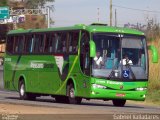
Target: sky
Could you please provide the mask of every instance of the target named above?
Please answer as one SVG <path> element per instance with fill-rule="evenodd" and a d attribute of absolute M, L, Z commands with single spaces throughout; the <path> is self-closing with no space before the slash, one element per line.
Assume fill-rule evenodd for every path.
<path fill-rule="evenodd" d="M 51 25 L 54 27 L 71 26 L 77 24 L 85 24 L 87 25 L 93 23 L 98 22 L 98 17 L 100 21 L 100 22 L 109 24 L 109 20 L 110 12 L 109 6 L 110 0 L 55 0 L 55 2 L 51 3 L 48 4 L 50 5 L 54 5 L 54 12 L 51 12 L 51 18 L 55 21 L 55 25 Z M 117 11 L 117 22 L 118 26 L 122 26 L 127 23 L 135 24 L 137 23 L 146 24 L 147 20 L 152 18 L 158 22 L 160 22 L 160 0 L 113 0 L 113 26 L 115 22 L 114 17 L 115 19 L 115 8 Z M 151 11 L 159 11 L 158 13 L 155 12 L 139 11 L 127 9 L 117 7 L 115 6 L 120 6 L 130 8 L 146 10 Z M 99 18 L 98 16 L 98 7 L 99 8 Z"/>

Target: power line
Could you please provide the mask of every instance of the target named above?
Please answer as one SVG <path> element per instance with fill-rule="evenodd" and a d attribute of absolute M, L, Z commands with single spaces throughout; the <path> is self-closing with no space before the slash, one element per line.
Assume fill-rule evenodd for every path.
<path fill-rule="evenodd" d="M 138 11 L 148 12 L 155 13 L 159 13 L 160 15 L 160 11 L 154 11 L 141 9 L 131 8 L 117 5 L 113 4 L 115 5 L 112 6 L 120 8 L 133 10 Z"/>

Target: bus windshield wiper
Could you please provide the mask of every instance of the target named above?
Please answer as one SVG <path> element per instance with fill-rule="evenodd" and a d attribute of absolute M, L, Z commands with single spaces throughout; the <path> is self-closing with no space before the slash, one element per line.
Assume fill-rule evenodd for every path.
<path fill-rule="evenodd" d="M 114 65 L 111 72 L 107 78 L 107 79 L 111 79 L 111 78 L 114 73 L 115 67 L 116 69 L 116 65 Z"/>
<path fill-rule="evenodd" d="M 132 70 L 131 66 L 127 61 L 126 65 L 126 69 L 127 67 L 131 73 L 132 79 L 135 80 L 136 80 L 136 78 Z"/>

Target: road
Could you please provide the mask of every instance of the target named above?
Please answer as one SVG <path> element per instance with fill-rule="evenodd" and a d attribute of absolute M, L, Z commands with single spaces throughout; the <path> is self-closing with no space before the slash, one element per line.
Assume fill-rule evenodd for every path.
<path fill-rule="evenodd" d="M 155 115 L 159 114 L 157 118 L 157 120 L 159 120 L 160 118 L 160 106 L 152 106 L 128 102 L 125 107 L 114 107 L 110 101 L 106 101 L 92 100 L 91 101 L 83 100 L 81 105 L 74 105 L 68 104 L 56 103 L 54 99 L 48 96 L 36 98 L 38 99 L 35 101 L 20 100 L 19 98 L 19 94 L 17 92 L 5 91 L 1 90 L 0 93 L 0 113 L 3 114 L 5 113 L 10 114 L 36 114 L 63 115 L 64 119 L 66 119 L 66 114 L 71 116 L 67 116 L 67 118 L 71 120 L 75 118 L 69 118 L 75 116 L 79 117 L 80 116 L 88 119 L 88 117 L 93 120 L 93 119 L 97 118 L 97 119 L 110 117 L 112 120 L 114 115 L 119 115 L 123 114 L 128 115 L 135 115 L 139 114 L 146 115 L 151 115 L 149 114 Z M 60 117 L 58 116 L 53 116 L 56 117 Z"/>
<path fill-rule="evenodd" d="M 92 100 L 88 101 L 87 100 L 83 100 L 81 105 L 74 105 L 68 104 L 56 103 L 54 99 L 54 98 L 48 96 L 38 97 L 36 101 L 32 101 L 22 100 L 19 99 L 19 94 L 16 92 L 4 91 L 0 91 L 0 103 L 7 103 L 19 105 L 34 106 L 38 106 L 50 108 L 54 108 L 71 109 L 79 110 L 83 113 L 84 112 L 80 110 L 94 111 L 97 113 L 98 111 L 102 113 L 112 113 L 110 114 L 117 113 L 151 113 L 155 114 L 159 113 L 160 115 L 160 106 L 148 106 L 148 105 L 132 103 L 128 102 L 125 106 L 126 107 L 115 107 L 113 106 L 111 101 Z"/>

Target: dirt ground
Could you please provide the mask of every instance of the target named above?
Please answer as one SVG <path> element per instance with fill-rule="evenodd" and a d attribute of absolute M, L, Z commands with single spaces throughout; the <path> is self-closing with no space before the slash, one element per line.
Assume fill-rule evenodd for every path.
<path fill-rule="evenodd" d="M 0 107 L 0 114 L 98 114 L 97 111 L 96 109 L 96 111 L 92 110 L 88 110 L 82 109 L 84 110 L 78 109 L 62 108 L 54 107 L 49 107 L 33 106 L 19 105 L 15 104 L 11 104 L 7 103 L 3 104 L 1 102 Z M 102 112 L 100 109 L 100 113 L 102 114 L 106 114 L 106 112 L 102 110 Z"/>
<path fill-rule="evenodd" d="M 106 113 L 108 112 L 102 111 L 98 112 L 93 110 L 78 109 L 60 108 L 45 107 L 33 106 L 19 105 L 15 104 L 11 104 L 7 103 L 3 104 L 1 102 L 0 107 L 0 120 L 106 120 L 106 118 L 111 120 L 113 119 L 113 115 Z"/>

